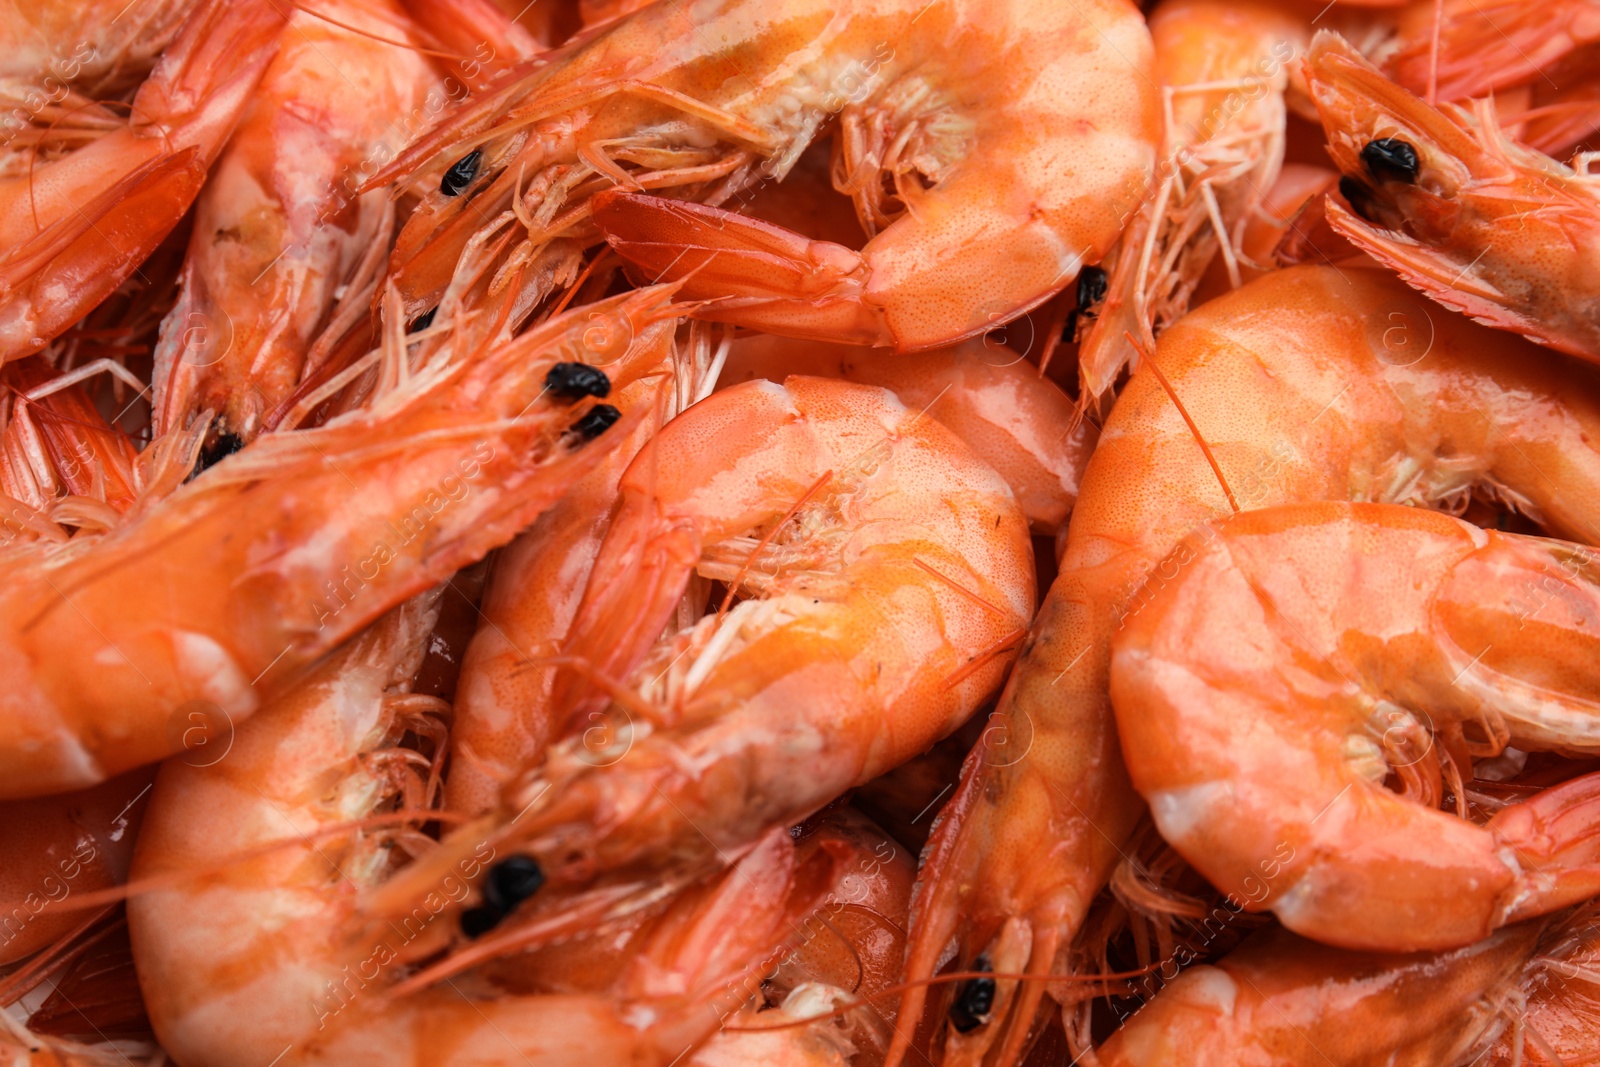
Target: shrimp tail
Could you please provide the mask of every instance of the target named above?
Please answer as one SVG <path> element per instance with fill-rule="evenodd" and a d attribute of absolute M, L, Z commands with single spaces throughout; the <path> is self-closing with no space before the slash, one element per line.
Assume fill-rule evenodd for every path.
<path fill-rule="evenodd" d="M 591 200 L 593 216 L 612 248 L 645 277 L 684 281 L 684 297 L 708 301 L 696 314 L 700 317 L 797 337 L 879 345 L 891 344 L 877 310 L 868 302 L 861 256 L 851 249 L 829 242 L 812 240 L 779 226 L 722 209 L 643 194 L 608 189 Z"/>
<path fill-rule="evenodd" d="M 1577 778 L 1500 811 L 1487 823 L 1498 839 L 1512 847 L 1519 862 L 1533 867 L 1540 873 L 1520 880 L 1513 898 L 1506 902 L 1505 923 L 1543 915 L 1600 894 L 1600 785 L 1600 771 Z"/>
<path fill-rule="evenodd" d="M 182 218 L 203 185 L 206 170 L 251 99 L 251 93 L 275 51 L 285 16 L 265 0 L 211 0 L 192 16 L 135 97 L 128 128 L 83 150 L 84 160 L 68 157 L 59 163 L 102 168 L 111 187 L 83 204 L 71 203 L 83 187 L 81 174 L 59 187 L 48 171 L 30 177 L 27 195 L 43 225 L 0 258 L 0 361 L 36 352 L 112 292 L 156 249 Z M 142 144 L 154 138 L 162 146 L 153 152 Z"/>

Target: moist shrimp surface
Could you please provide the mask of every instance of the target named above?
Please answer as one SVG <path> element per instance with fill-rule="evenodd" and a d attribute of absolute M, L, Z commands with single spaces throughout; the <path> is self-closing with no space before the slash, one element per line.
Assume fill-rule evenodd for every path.
<path fill-rule="evenodd" d="M 130 114 L 105 134 L 69 152 L 0 178 L 0 357 L 0 362 L 36 352 L 114 291 L 175 227 L 198 193 L 208 168 L 228 139 L 274 51 L 284 17 L 267 0 L 208 0 L 197 6 L 134 97 Z"/>
<path fill-rule="evenodd" d="M 1371 270 L 1300 267 L 1274 272 L 1202 307 L 1166 331 L 1152 356 L 1156 369 L 1137 373 L 1119 398 L 1087 468 L 1056 581 L 1041 608 L 986 736 L 967 759 L 962 785 L 945 808 L 924 858 L 908 960 L 908 980 L 930 977 L 952 942 L 963 967 L 982 956 L 999 972 L 1048 973 L 1119 857 L 1118 847 L 1143 808 L 1125 775 L 1108 693 L 1111 640 L 1145 574 L 1193 528 L 1233 511 L 1301 500 L 1374 500 L 1459 509 L 1475 492 L 1510 502 L 1557 534 L 1588 543 L 1600 537 L 1600 388 L 1592 373 L 1515 338 L 1443 312 L 1390 277 Z M 992 1012 L 984 1024 L 950 1040 L 974 1059 L 1005 1035 L 1007 1050 L 1019 1048 L 1042 989 L 1000 980 Z M 924 996 L 912 990 L 905 1013 L 916 1019 Z"/>
<path fill-rule="evenodd" d="M 891 389 L 909 408 L 926 414 L 951 430 L 1007 480 L 1036 533 L 1052 536 L 1062 526 L 1075 501 L 1082 472 L 1093 449 L 1097 433 L 1070 398 L 1012 350 L 983 340 L 966 341 L 947 350 L 929 350 L 899 359 L 869 352 L 858 346 L 798 340 L 771 335 L 758 335 L 733 341 L 720 380 L 730 386 L 756 377 L 779 382 L 792 373 L 833 377 Z"/>
<path fill-rule="evenodd" d="M 1505 807 L 1481 826 L 1436 808 L 1448 785 L 1464 815 L 1472 755 L 1497 757 L 1508 747 L 1583 755 L 1600 751 L 1599 557 L 1568 542 L 1484 530 L 1451 516 L 1389 504 L 1315 502 L 1242 513 L 1194 532 L 1151 572 L 1115 637 L 1110 682 L 1127 768 L 1163 836 L 1215 885 L 1305 936 L 1349 948 L 1393 951 L 1462 948 L 1517 920 L 1544 915 L 1600 892 L 1600 852 L 1586 839 L 1600 811 L 1600 776 L 1583 776 Z M 1404 784 L 1404 794 L 1383 787 L 1392 773 Z"/>
<path fill-rule="evenodd" d="M 180 747 L 169 725 L 193 710 L 220 722 L 247 717 L 274 686 L 310 664 L 390 606 L 504 543 L 605 454 L 607 417 L 591 400 L 548 392 L 545 376 L 563 354 L 582 353 L 592 311 L 615 316 L 615 336 L 646 337 L 672 317 L 659 290 L 634 293 L 545 324 L 516 341 L 416 370 L 370 404 L 314 430 L 266 435 L 98 538 L 11 544 L 0 557 L 6 575 L 0 641 L 7 684 L 0 706 L 7 733 L 0 749 L 4 796 L 27 796 L 76 788 L 161 757 Z"/>
<path fill-rule="evenodd" d="M 401 996 L 394 961 L 453 917 L 446 906 L 465 897 L 468 881 L 487 876 L 514 901 L 535 887 L 527 860 L 482 841 L 408 905 L 397 923 L 370 930 L 359 922 L 359 901 L 395 874 L 401 852 L 424 853 L 437 846 L 401 820 L 370 819 L 400 804 L 425 819 L 428 800 L 418 766 L 429 762 L 400 744 L 406 731 L 448 709 L 406 691 L 434 618 L 433 594 L 407 604 L 356 638 L 240 731 L 231 757 L 206 768 L 171 762 L 163 771 L 136 857 L 136 878 L 162 877 L 162 885 L 130 901 L 130 931 L 152 1021 L 167 1050 L 198 1067 L 256 1060 L 287 1065 L 591 1064 L 597 1061 L 661 1066 L 680 1059 L 715 1030 L 720 1011 L 738 1007 L 837 878 L 835 852 L 820 848 L 803 861 L 783 829 L 767 835 L 721 878 L 677 896 L 631 948 L 612 987 L 598 994 L 505 995 L 477 979 Z"/>
<path fill-rule="evenodd" d="M 549 880 L 502 936 L 549 941 L 548 930 L 583 927 L 585 911 L 603 905 L 609 915 L 643 905 L 655 894 L 715 871 L 772 828 L 796 822 L 850 788 L 917 754 L 961 723 L 996 687 L 1033 604 L 1033 566 L 1025 520 L 1006 484 L 947 430 L 909 410 L 885 390 L 840 381 L 792 377 L 783 385 L 754 381 L 716 393 L 671 422 L 633 462 L 623 480 L 621 506 L 608 532 L 563 654 L 571 672 L 560 676 L 552 701 L 563 717 L 546 762 L 507 789 L 496 812 L 447 840 L 446 855 L 480 837 L 534 857 Z M 684 618 L 679 603 L 697 575 L 732 589 L 703 618 L 704 585 Z M 485 949 L 467 936 L 432 977 L 466 965 Z M 387 896 L 373 903 L 374 922 L 391 906 Z M 429 878 L 426 863 L 407 878 Z"/>
<path fill-rule="evenodd" d="M 699 313 L 800 336 L 909 348 L 931 347 L 977 334 L 1045 300 L 1109 246 L 1149 180 L 1159 119 L 1149 75 L 1150 36 L 1127 0 L 1079 3 L 859 0 L 844 4 L 709 0 L 687 9 L 652 4 L 594 31 L 458 112 L 375 180 L 420 174 L 432 187 L 400 238 L 392 268 L 413 315 L 433 305 L 472 242 L 502 241 L 496 286 L 560 236 L 593 242 L 592 214 L 608 241 L 647 274 L 684 280 L 686 297 L 729 297 Z M 782 177 L 836 114 L 843 142 L 834 184 L 852 192 L 871 238 L 860 253 L 706 206 Z"/>
<path fill-rule="evenodd" d="M 278 50 L 199 198 L 178 305 L 168 315 L 154 373 L 159 399 L 158 429 L 181 427 L 214 412 L 219 422 L 213 432 L 243 443 L 259 432 L 262 415 L 280 405 L 299 381 L 308 350 L 344 283 L 370 245 L 382 239 L 387 205 L 382 193 L 356 195 L 367 173 L 400 149 L 394 116 L 410 114 L 434 81 L 425 59 L 406 46 L 404 19 L 384 0 L 340 0 L 318 5 L 316 15 L 296 10 L 280 32 Z"/>
<path fill-rule="evenodd" d="M 1215 965 L 1200 965 L 1180 972 L 1094 1053 L 1101 1067 L 1155 1067 L 1179 1063 L 1197 1067 L 1272 1067 L 1290 1063 L 1356 1067 L 1376 1063 L 1399 1067 L 1464 1067 L 1504 1025 L 1502 1002 L 1513 994 L 1538 945 L 1542 924 L 1530 923 L 1504 930 L 1471 946 L 1445 953 L 1369 954 L 1327 947 L 1276 928 L 1259 933 Z"/>

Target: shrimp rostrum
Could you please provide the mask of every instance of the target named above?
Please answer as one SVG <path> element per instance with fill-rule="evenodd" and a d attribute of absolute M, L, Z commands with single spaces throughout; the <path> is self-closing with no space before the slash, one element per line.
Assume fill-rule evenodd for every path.
<path fill-rule="evenodd" d="M 500 811 L 447 839 L 443 862 L 469 842 L 485 839 L 533 857 L 549 881 L 503 937 L 536 939 L 579 919 L 596 901 L 615 909 L 716 869 L 774 827 L 790 826 L 844 792 L 919 753 L 961 723 L 997 686 L 1033 607 L 1034 583 L 1026 520 L 1005 483 L 945 428 L 904 406 L 885 390 L 832 380 L 794 377 L 782 385 L 757 380 L 716 393 L 669 424 L 633 462 L 623 480 L 621 505 L 605 540 L 563 654 L 569 664 L 551 699 L 566 719 L 544 765 L 507 789 Z M 709 581 L 719 584 L 713 612 L 697 618 Z M 502 934 L 459 952 L 461 966 Z M 693 609 L 679 616 L 686 591 Z M 425 861 L 415 877 L 433 876 Z"/>
<path fill-rule="evenodd" d="M 510 540 L 602 456 L 618 413 L 592 395 L 551 386 L 559 362 L 604 360 L 588 342 L 606 335 L 621 353 L 658 350 L 658 332 L 672 330 L 673 314 L 660 288 L 626 295 L 558 317 L 509 344 L 442 356 L 417 368 L 390 364 L 370 404 L 315 429 L 266 435 L 128 518 L 102 537 L 22 541 L 0 548 L 5 590 L 0 595 L 0 657 L 6 682 L 0 702 L 2 796 L 28 796 L 80 787 L 175 751 L 191 712 L 221 729 L 255 711 L 261 700 L 389 608 Z M 405 360 L 403 339 L 379 354 Z M 630 369 L 625 358 L 614 373 L 624 379 Z"/>
<path fill-rule="evenodd" d="M 1481 826 L 1465 818 L 1472 759 L 1514 748 L 1591 755 L 1600 749 L 1600 563 L 1594 551 L 1571 543 L 1480 529 L 1454 517 L 1396 505 L 1322 502 L 1246 512 L 1194 532 L 1153 572 L 1114 643 L 1110 688 L 1129 772 L 1163 836 L 1213 883 L 1307 937 L 1348 948 L 1401 951 L 1464 946 L 1511 922 L 1548 913 L 1600 893 L 1600 846 L 1592 832 L 1600 805 L 1600 775 L 1583 775 L 1500 809 Z M 1436 809 L 1453 796 L 1455 811 Z"/>
<path fill-rule="evenodd" d="M 687 298 L 722 298 L 697 313 L 774 332 L 912 349 L 934 346 L 978 334 L 1041 303 L 1104 253 L 1148 186 L 1159 123 L 1149 35 L 1136 9 L 1124 0 L 1077 3 L 871 0 L 770 4 L 751 0 L 704 0 L 691 6 L 649 5 L 596 31 L 463 108 L 374 178 L 374 183 L 416 173 L 433 184 L 401 236 L 391 268 L 414 315 L 434 305 L 471 248 L 506 247 L 494 266 L 500 286 L 558 237 L 594 243 L 596 221 L 613 247 L 646 274 L 685 282 Z M 714 207 L 781 178 L 837 113 L 840 139 L 834 186 L 852 195 L 870 239 L 860 252 Z"/>

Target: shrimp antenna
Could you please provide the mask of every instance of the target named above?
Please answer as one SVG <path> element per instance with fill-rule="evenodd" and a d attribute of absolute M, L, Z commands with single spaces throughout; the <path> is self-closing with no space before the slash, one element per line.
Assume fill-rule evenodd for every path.
<path fill-rule="evenodd" d="M 1429 70 L 1427 83 L 1426 102 L 1431 107 L 1437 107 L 1438 62 L 1443 12 L 1443 0 L 1434 0 L 1434 7 L 1430 39 Z"/>
<path fill-rule="evenodd" d="M 863 996 L 851 1003 L 828 1012 L 766 1026 L 727 1026 L 722 1029 L 731 1032 L 764 1032 L 790 1029 L 841 1016 L 869 1004 L 874 1000 L 916 988 L 974 979 L 983 979 L 1025 982 L 1042 981 L 1053 983 L 1120 981 L 1144 976 L 1155 971 L 1163 962 L 1159 961 L 1138 970 L 1108 974 L 1062 976 L 1047 974 L 1013 973 L 981 971 L 952 972 L 885 988 Z"/>
<path fill-rule="evenodd" d="M 121 902 L 136 895 L 182 884 L 192 878 L 219 873 L 236 864 L 263 857 L 287 848 L 305 846 L 317 840 L 392 824 L 432 821 L 458 823 L 471 821 L 463 814 L 440 809 L 401 809 L 396 811 L 331 824 L 295 837 L 271 842 L 194 866 L 168 871 L 90 893 L 76 894 L 59 902 L 60 910 L 83 909 Z"/>
<path fill-rule="evenodd" d="M 315 18 L 373 41 L 413 51 L 419 54 L 455 61 L 470 60 L 474 56 L 427 48 L 411 42 L 383 37 L 375 33 L 338 20 L 311 7 L 302 2 L 293 2 L 289 6 Z"/>
<path fill-rule="evenodd" d="M 1146 350 L 1130 333 L 1125 331 L 1124 336 L 1135 349 L 1139 351 L 1144 361 L 1168 395 L 1191 432 L 1219 483 L 1234 513 L 1242 511 L 1209 446 L 1172 386 L 1155 361 L 1154 353 Z"/>
<path fill-rule="evenodd" d="M 917 557 L 913 561 L 918 567 L 943 582 L 968 599 L 1003 619 L 1011 615 L 977 593 L 969 589 Z"/>
<path fill-rule="evenodd" d="M 978 653 L 973 659 L 946 678 L 944 685 L 945 690 L 951 689 L 982 668 L 1020 643 L 1027 633 L 1026 627 L 1018 627 Z"/>

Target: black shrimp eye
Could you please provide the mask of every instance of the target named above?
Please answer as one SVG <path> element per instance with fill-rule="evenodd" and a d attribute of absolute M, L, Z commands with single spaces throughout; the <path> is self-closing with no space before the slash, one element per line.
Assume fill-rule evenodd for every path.
<path fill-rule="evenodd" d="M 1101 268 L 1089 265 L 1081 270 L 1077 280 L 1077 307 L 1079 311 L 1088 314 L 1093 314 L 1093 309 L 1105 298 L 1108 288 L 1107 273 Z"/>
<path fill-rule="evenodd" d="M 508 913 L 539 890 L 545 882 L 545 874 L 536 860 L 529 856 L 514 855 L 496 864 L 489 869 L 483 888 L 483 896 L 487 906 Z"/>
<path fill-rule="evenodd" d="M 949 1010 L 949 1018 L 952 1026 L 960 1033 L 966 1033 L 986 1023 L 996 995 L 996 983 L 992 977 L 975 977 L 967 980 L 961 984 Z M 974 963 L 974 970 L 986 971 L 991 967 L 986 958 L 980 956 Z"/>
<path fill-rule="evenodd" d="M 1345 175 L 1338 182 L 1339 191 L 1355 213 L 1368 222 L 1374 222 L 1370 209 L 1372 193 L 1358 181 Z"/>
<path fill-rule="evenodd" d="M 1371 175 L 1379 181 L 1397 180 L 1408 184 L 1415 183 L 1420 171 L 1419 157 L 1414 147 L 1405 141 L 1390 138 L 1372 140 L 1361 151 L 1361 157 Z"/>
<path fill-rule="evenodd" d="M 197 473 L 208 469 L 225 458 L 241 450 L 244 446 L 243 439 L 229 431 L 218 434 L 202 448 Z"/>
<path fill-rule="evenodd" d="M 487 906 L 479 906 L 467 909 L 461 913 L 459 922 L 463 934 L 470 939 L 477 939 L 495 928 L 505 917 L 507 913 L 503 910 Z"/>
<path fill-rule="evenodd" d="M 440 189 L 444 195 L 454 197 L 462 193 L 478 174 L 483 152 L 475 149 L 459 160 L 446 172 L 441 181 Z"/>
<path fill-rule="evenodd" d="M 621 416 L 619 409 L 608 404 L 597 404 L 570 426 L 566 432 L 578 438 L 578 443 L 583 443 L 594 439 L 615 424 Z"/>
<path fill-rule="evenodd" d="M 546 374 L 545 385 L 549 392 L 559 397 L 575 401 L 587 396 L 603 398 L 609 394 L 611 384 L 607 376 L 598 368 L 579 362 L 561 362 L 553 365 Z"/>
<path fill-rule="evenodd" d="M 410 333 L 419 332 L 428 328 L 433 322 L 439 307 L 436 306 L 419 315 L 408 327 L 407 332 Z"/>

